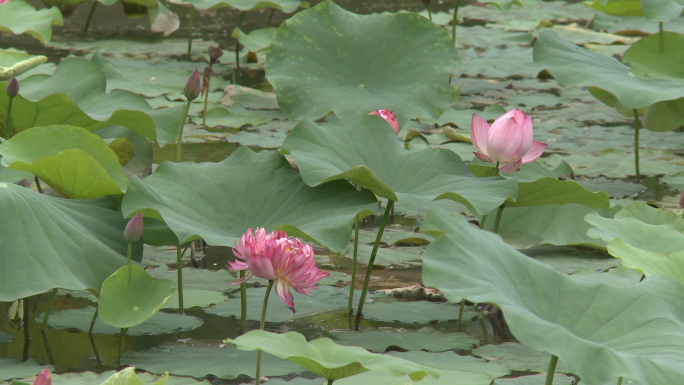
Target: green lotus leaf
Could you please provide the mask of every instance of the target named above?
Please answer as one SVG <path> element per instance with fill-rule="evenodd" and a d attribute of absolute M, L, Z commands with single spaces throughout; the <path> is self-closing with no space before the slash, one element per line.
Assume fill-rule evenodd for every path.
<path fill-rule="evenodd" d="M 594 0 L 592 1 L 584 1 L 584 4 L 592 8 L 606 13 L 611 15 L 627 17 L 644 15 L 644 12 L 642 8 L 641 0 Z"/>
<path fill-rule="evenodd" d="M 519 342 L 535 350 L 553 354 L 584 382 L 598 384 L 617 382 L 618 377 L 634 378 L 644 383 L 671 383 L 684 375 L 682 355 L 684 351 L 684 294 L 679 283 L 667 277 L 654 276 L 637 285 L 625 288 L 576 279 L 517 252 L 505 243 L 496 234 L 475 228 L 460 214 L 451 215 L 441 210 L 430 211 L 421 225 L 421 230 L 435 236 L 443 235 L 431 243 L 424 254 L 423 281 L 425 285 L 439 289 L 450 302 L 459 302 L 463 298 L 476 303 L 491 303 L 501 308 L 511 332 Z"/>
<path fill-rule="evenodd" d="M 116 202 L 108 198 L 93 200 L 70 200 L 48 196 L 16 185 L 0 183 L 0 205 L 3 209 L 0 218 L 0 230 L 4 240 L 0 245 L 0 271 L 8 272 L 0 282 L 0 301 L 6 302 L 46 292 L 54 288 L 73 290 L 89 289 L 96 292 L 100 290 L 103 281 L 125 263 L 127 243 L 122 234 L 127 222 L 117 210 Z"/>
<path fill-rule="evenodd" d="M 310 4 L 306 1 L 296 0 L 180 0 L 173 0 L 172 3 L 181 4 L 191 4 L 196 8 L 205 10 L 206 9 L 228 7 L 236 8 L 241 11 L 252 11 L 264 8 L 271 8 L 279 10 L 285 13 L 291 13 L 296 11 L 299 7 L 308 8 Z"/>
<path fill-rule="evenodd" d="M 644 13 L 647 19 L 655 21 L 672 21 L 678 19 L 684 9 L 684 1 L 680 0 L 641 0 Z"/>
<path fill-rule="evenodd" d="M 129 367 L 117 373 L 116 373 L 106 380 L 99 385 L 145 385 L 135 372 L 135 367 Z M 165 373 L 161 378 L 151 385 L 166 385 L 168 380 L 168 373 Z"/>
<path fill-rule="evenodd" d="M 144 213 L 164 220 L 183 244 L 201 237 L 210 245 L 232 246 L 248 228 L 265 227 L 268 231 L 276 229 L 285 230 L 290 236 L 299 236 L 322 245 L 334 251 L 340 251 L 345 249 L 351 236 L 351 227 L 354 216 L 359 213 L 373 213 L 377 206 L 377 200 L 370 191 L 358 192 L 346 181 L 338 181 L 313 188 L 307 186 L 285 158 L 272 151 L 255 152 L 242 146 L 223 161 L 215 164 L 175 163 L 163 162 L 155 173 L 143 181 L 134 177 L 122 204 L 122 210 L 127 216 L 138 210 L 147 209 Z"/>
<path fill-rule="evenodd" d="M 458 93 L 448 83 L 452 69 L 460 64 L 460 59 L 451 38 L 445 30 L 420 15 L 410 13 L 359 15 L 346 11 L 331 1 L 325 1 L 310 9 L 299 13 L 282 23 L 276 34 L 266 61 L 267 77 L 276 92 L 279 104 L 284 112 L 292 117 L 317 119 L 332 111 L 341 118 L 362 116 L 378 109 L 394 110 L 401 125 L 413 117 L 439 118 L 446 107 L 455 103 Z"/>
<path fill-rule="evenodd" d="M 71 16 L 76 7 L 82 3 L 89 0 L 43 0 L 42 2 L 49 7 L 56 7 L 60 10 L 62 15 L 67 18 Z M 110 6 L 116 3 L 116 0 L 95 0 L 105 6 Z"/>
<path fill-rule="evenodd" d="M 20 133 L 0 145 L 0 152 L 4 166 L 34 174 L 66 198 L 83 199 L 97 198 L 108 195 L 121 195 L 128 185 L 128 180 L 117 156 L 102 138 L 82 128 L 70 126 L 51 126 L 47 127 L 35 127 Z"/>
<path fill-rule="evenodd" d="M 157 142 L 162 146 L 175 140 L 179 124 L 181 106 L 157 110 L 153 110 L 143 97 L 128 91 L 120 90 L 105 93 L 106 81 L 104 73 L 96 64 L 84 59 L 74 58 L 61 61 L 54 75 L 34 75 L 20 81 L 20 93 L 13 101 L 12 117 L 13 129 L 18 132 L 34 127 L 61 124 L 82 127 L 90 131 L 113 125 L 121 125 L 139 133 Z M 4 130 L 8 102 L 9 98 L 5 92 L 7 82 L 0 82 L 0 127 Z"/>
<path fill-rule="evenodd" d="M 478 213 L 487 213 L 502 204 L 508 197 L 517 197 L 517 180 L 498 177 L 477 178 L 456 154 L 448 150 L 428 148 L 417 150 L 405 150 L 388 124 L 379 116 L 368 116 L 358 119 L 345 119 L 319 126 L 310 121 L 303 121 L 293 129 L 283 143 L 283 149 L 291 154 L 299 167 L 302 179 L 309 185 L 316 186 L 333 180 L 346 179 L 372 191 L 377 195 L 399 202 L 404 208 L 415 209 L 435 199 L 452 199 L 465 204 Z"/>
<path fill-rule="evenodd" d="M 52 25 L 63 26 L 63 17 L 59 10 L 55 7 L 37 10 L 30 4 L 22 0 L 13 0 L 4 4 L 0 4 L 0 31 L 5 31 L 17 34 L 27 33 L 44 43 L 48 42 L 52 36 Z"/>
<path fill-rule="evenodd" d="M 263 28 L 252 31 L 248 34 L 237 28 L 236 28 L 231 37 L 238 39 L 241 44 L 250 51 L 254 52 L 258 52 L 268 48 L 276 33 L 277 28 L 271 27 Z"/>
<path fill-rule="evenodd" d="M 128 265 L 120 268 L 103 282 L 98 304 L 99 316 L 105 323 L 118 328 L 128 328 L 143 323 L 161 309 L 168 300 L 174 295 L 173 281 L 153 278 L 141 267 L 137 265 Z"/>
<path fill-rule="evenodd" d="M 35 359 L 31 358 L 28 361 L 22 362 L 18 359 L 14 358 L 0 358 L 0 379 L 5 380 L 9 380 L 13 378 L 21 378 L 35 375 L 45 369 L 49 370 L 51 373 L 54 369 L 54 367 L 49 365 L 41 366 Z"/>
<path fill-rule="evenodd" d="M 290 360 L 312 372 L 332 381 L 368 371 L 376 371 L 395 376 L 409 375 L 412 380 L 418 381 L 427 376 L 433 379 L 439 379 L 440 374 L 437 369 L 387 355 L 371 353 L 362 348 L 353 346 L 342 346 L 335 344 L 330 338 L 320 338 L 307 342 L 304 336 L 296 332 L 288 332 L 281 334 L 277 334 L 259 330 L 253 330 L 237 338 L 225 340 L 227 342 L 235 344 L 238 349 L 247 351 L 262 350 L 277 357 Z"/>
<path fill-rule="evenodd" d="M 684 86 L 667 79 L 640 76 L 627 66 L 614 59 L 577 46 L 561 38 L 552 31 L 544 31 L 539 36 L 534 46 L 534 61 L 545 66 L 562 85 L 567 86 L 571 85 L 597 87 L 611 94 L 624 107 L 630 109 L 638 109 L 647 107 L 659 101 L 672 100 L 684 97 Z"/>
<path fill-rule="evenodd" d="M 555 178 L 548 177 L 544 177 L 533 182 L 521 183 L 519 185 L 518 195 L 516 200 L 509 199 L 505 204 L 506 207 L 516 207 L 574 203 L 583 205 L 594 208 L 601 208 L 606 209 L 610 208 L 611 204 L 608 194 L 602 191 L 596 192 L 592 192 L 588 190 L 580 184 L 574 181 L 562 181 Z"/>
<path fill-rule="evenodd" d="M 30 55 L 23 52 L 11 50 L 0 50 L 0 80 L 7 80 L 17 76 L 39 65 L 47 62 L 47 57 L 40 55 Z"/>

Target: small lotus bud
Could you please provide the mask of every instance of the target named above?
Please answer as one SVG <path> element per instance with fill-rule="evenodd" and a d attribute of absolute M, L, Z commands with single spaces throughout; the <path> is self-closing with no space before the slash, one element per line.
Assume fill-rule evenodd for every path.
<path fill-rule="evenodd" d="M 124 231 L 124 236 L 128 242 L 134 243 L 138 241 L 141 237 L 143 233 L 143 219 L 140 211 L 134 215 L 130 220 L 127 225 Z"/>
<path fill-rule="evenodd" d="M 208 53 L 210 58 L 210 65 L 213 65 L 224 53 L 222 50 L 217 47 L 210 46 L 208 49 Z"/>
<path fill-rule="evenodd" d="M 19 84 L 16 78 L 12 78 L 9 83 L 6 89 L 6 91 L 7 95 L 11 98 L 13 98 L 18 95 L 19 91 Z"/>
<path fill-rule="evenodd" d="M 31 384 L 32 385 L 52 385 L 52 383 L 49 370 L 48 369 L 44 369 L 36 378 Z"/>
<path fill-rule="evenodd" d="M 684 193 L 682 193 L 682 195 L 680 197 L 679 203 L 680 207 L 684 208 Z"/>
<path fill-rule="evenodd" d="M 184 91 L 184 95 L 190 100 L 195 100 L 199 96 L 201 89 L 201 82 L 199 74 L 198 69 L 195 70 L 188 80 L 185 86 Z"/>

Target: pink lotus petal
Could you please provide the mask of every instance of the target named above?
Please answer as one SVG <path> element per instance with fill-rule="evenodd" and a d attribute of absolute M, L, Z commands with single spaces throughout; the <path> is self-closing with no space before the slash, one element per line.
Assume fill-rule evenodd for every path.
<path fill-rule="evenodd" d="M 231 270 L 237 271 L 246 270 L 250 267 L 245 263 L 238 260 L 234 260 L 236 261 L 229 261 L 227 265 L 226 266 Z"/>
<path fill-rule="evenodd" d="M 0 4 L 3 4 L 9 2 L 9 0 L 0 0 Z"/>
<path fill-rule="evenodd" d="M 248 258 L 246 262 L 250 270 L 256 277 L 268 280 L 272 280 L 276 278 L 276 274 L 272 263 L 272 259 L 265 255 L 261 254 L 255 254 Z"/>
<path fill-rule="evenodd" d="M 246 282 L 253 277 L 253 274 L 251 272 L 247 274 L 246 273 L 245 277 L 239 279 L 235 281 L 230 282 L 230 283 L 235 285 L 239 285 Z"/>
<path fill-rule="evenodd" d="M 395 115 L 393 112 L 385 109 L 381 109 L 383 110 L 377 110 L 370 113 L 368 114 L 371 115 L 376 115 L 380 116 L 388 122 L 396 134 L 398 134 L 399 130 L 399 125 Z"/>
<path fill-rule="evenodd" d="M 528 151 L 531 144 L 532 137 L 530 132 L 526 132 L 528 127 L 518 124 L 516 118 L 517 114 L 514 109 L 513 114 L 508 113 L 496 120 L 492 125 L 488 133 L 487 146 L 487 155 L 495 161 L 502 163 L 509 163 L 521 158 Z M 510 117 L 504 119 L 507 114 Z M 519 111 L 518 114 L 525 114 Z M 531 131 L 531 124 L 529 130 Z"/>
<path fill-rule="evenodd" d="M 52 383 L 49 370 L 48 369 L 44 369 L 36 378 L 31 384 L 32 385 L 52 385 Z"/>
<path fill-rule="evenodd" d="M 543 153 L 548 145 L 549 144 L 537 141 L 533 141 L 530 149 L 522 158 L 522 163 L 525 164 L 530 163 L 539 158 Z"/>
<path fill-rule="evenodd" d="M 289 308 L 295 313 L 294 304 L 293 299 L 294 299 L 290 291 L 290 287 L 286 281 L 282 279 L 276 279 L 274 286 L 275 286 L 276 292 L 278 296 L 285 305 Z"/>
<path fill-rule="evenodd" d="M 477 152 L 473 152 L 476 157 L 481 160 L 490 163 L 495 163 L 494 161 L 485 155 Z"/>
<path fill-rule="evenodd" d="M 505 164 L 499 167 L 502 172 L 514 172 L 519 170 L 522 163 L 522 158 L 514 162 Z"/>
<path fill-rule="evenodd" d="M 477 115 L 473 114 L 471 122 L 471 137 L 473 144 L 478 150 L 484 154 L 488 153 L 487 152 L 487 142 L 488 132 L 490 127 L 486 120 L 481 117 Z"/>

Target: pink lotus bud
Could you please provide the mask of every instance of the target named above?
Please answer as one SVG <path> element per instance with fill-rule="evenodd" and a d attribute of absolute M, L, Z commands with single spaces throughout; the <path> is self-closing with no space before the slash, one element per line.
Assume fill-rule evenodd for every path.
<path fill-rule="evenodd" d="M 682 195 L 680 197 L 679 203 L 680 207 L 684 208 L 684 193 L 682 193 Z"/>
<path fill-rule="evenodd" d="M 471 136 L 473 144 L 480 152 L 473 152 L 479 159 L 491 163 L 499 162 L 501 171 L 508 172 L 518 171 L 521 164 L 530 163 L 539 158 L 548 144 L 532 140 L 533 132 L 531 117 L 516 109 L 505 114 L 495 120 L 491 127 L 484 119 L 477 115 L 473 115 L 471 126 Z"/>
<path fill-rule="evenodd" d="M 142 236 L 143 232 L 143 219 L 140 211 L 134 215 L 129 221 L 124 231 L 124 236 L 127 241 L 131 243 L 137 242 Z"/>
<path fill-rule="evenodd" d="M 3 4 L 9 2 L 9 0 L 0 0 L 0 4 Z"/>
<path fill-rule="evenodd" d="M 188 100 L 195 100 L 199 96 L 201 89 L 201 82 L 198 69 L 195 70 L 188 80 L 184 89 L 184 94 Z"/>
<path fill-rule="evenodd" d="M 19 84 L 16 78 L 12 78 L 9 83 L 6 89 L 6 91 L 7 95 L 11 98 L 13 98 L 18 95 L 19 89 Z"/>
<path fill-rule="evenodd" d="M 385 109 L 381 110 L 377 110 L 370 113 L 368 114 L 371 115 L 376 115 L 380 116 L 386 120 L 390 125 L 393 129 L 396 134 L 398 134 L 399 130 L 399 125 L 395 115 L 393 112 Z"/>
<path fill-rule="evenodd" d="M 48 369 L 44 369 L 36 378 L 31 384 L 32 385 L 52 385 L 52 383 L 49 370 Z"/>

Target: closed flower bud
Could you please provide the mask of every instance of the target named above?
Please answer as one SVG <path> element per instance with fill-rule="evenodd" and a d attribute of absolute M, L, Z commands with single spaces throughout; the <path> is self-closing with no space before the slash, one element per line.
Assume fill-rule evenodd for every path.
<path fill-rule="evenodd" d="M 190 100 L 195 100 L 199 96 L 201 89 L 201 82 L 198 70 L 196 68 L 195 70 L 188 80 L 185 86 L 184 91 L 184 95 Z"/>
<path fill-rule="evenodd" d="M 52 384 L 51 378 L 49 370 L 45 369 L 36 377 L 36 379 L 30 384 L 33 385 L 52 385 Z"/>
<path fill-rule="evenodd" d="M 131 243 L 137 242 L 141 237 L 143 233 L 143 219 L 140 211 L 134 215 L 130 220 L 127 225 L 124 231 L 124 236 L 127 241 Z"/>
<path fill-rule="evenodd" d="M 16 78 L 12 78 L 9 83 L 6 89 L 6 91 L 7 95 L 11 98 L 13 98 L 18 95 L 19 91 L 19 84 Z"/>

